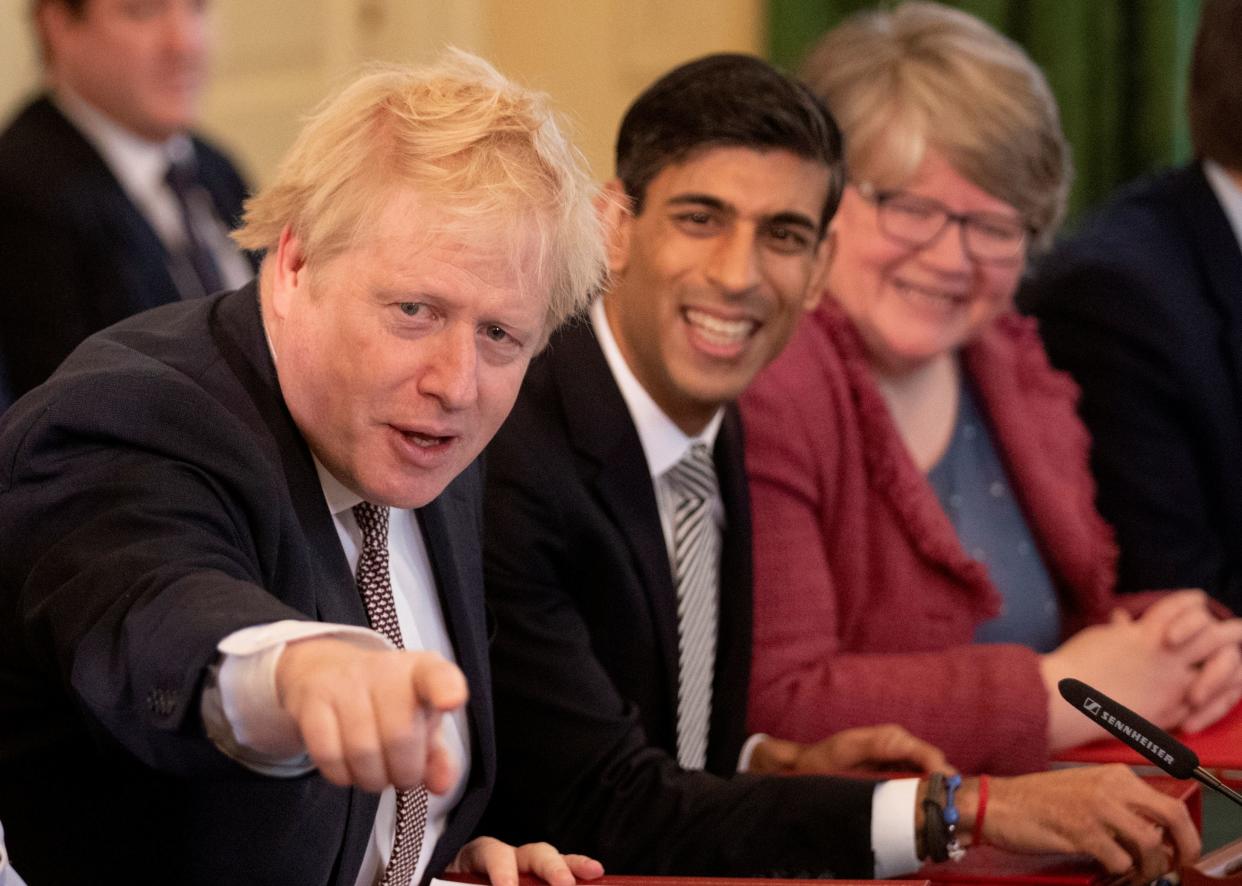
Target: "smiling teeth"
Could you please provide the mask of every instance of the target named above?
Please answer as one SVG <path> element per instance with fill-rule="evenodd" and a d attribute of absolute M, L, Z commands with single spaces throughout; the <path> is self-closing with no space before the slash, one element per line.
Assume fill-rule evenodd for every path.
<path fill-rule="evenodd" d="M 898 283 L 899 289 L 907 294 L 942 303 L 963 304 L 969 300 L 967 296 L 916 286 L 908 283 Z"/>
<path fill-rule="evenodd" d="M 443 438 L 414 432 L 403 432 L 405 437 L 419 447 L 428 448 L 432 447 L 440 443 Z"/>
<path fill-rule="evenodd" d="M 713 340 L 726 344 L 741 342 L 749 336 L 757 325 L 755 321 L 747 319 L 737 320 L 724 320 L 702 312 L 687 308 L 685 312 L 686 319 L 697 329 Z"/>

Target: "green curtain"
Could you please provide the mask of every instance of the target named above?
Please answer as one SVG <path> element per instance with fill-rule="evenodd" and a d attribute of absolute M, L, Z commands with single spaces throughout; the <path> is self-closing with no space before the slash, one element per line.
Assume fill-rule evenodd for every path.
<path fill-rule="evenodd" d="M 1021 44 L 1045 71 L 1059 103 L 1065 132 L 1072 145 L 1076 174 L 1070 205 L 1071 220 L 1105 198 L 1120 184 L 1153 169 L 1187 160 L 1191 153 L 1185 109 L 1185 88 L 1200 0 L 951 0 L 949 4 L 978 16 Z M 873 0 L 769 0 L 769 47 L 772 60 L 788 70 L 795 70 L 819 34 L 857 10 L 875 7 Z"/>

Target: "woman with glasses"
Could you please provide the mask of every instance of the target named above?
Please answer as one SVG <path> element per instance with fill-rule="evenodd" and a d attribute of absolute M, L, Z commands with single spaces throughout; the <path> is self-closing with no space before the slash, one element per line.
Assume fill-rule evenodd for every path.
<path fill-rule="evenodd" d="M 938 746 L 964 771 L 1014 772 L 1044 768 L 1051 753 L 1096 737 L 1095 726 L 1057 697 L 1057 680 L 1076 676 L 1166 727 L 1202 728 L 1224 715 L 1242 695 L 1242 622 L 1216 619 L 1199 591 L 1115 598 L 1113 534 L 1094 509 L 1087 436 L 1075 413 L 1076 389 L 1046 361 L 1034 323 L 1013 313 L 1013 295 L 1031 252 L 1048 244 L 1063 213 L 1071 167 L 1054 100 L 1040 71 L 1018 47 L 966 13 L 927 3 L 907 3 L 893 10 L 857 15 L 825 36 L 803 73 L 844 130 L 851 181 L 830 229 L 835 249 L 821 305 L 743 399 L 754 518 L 756 602 L 750 725 L 758 731 L 805 742 L 845 727 L 891 720 Z"/>

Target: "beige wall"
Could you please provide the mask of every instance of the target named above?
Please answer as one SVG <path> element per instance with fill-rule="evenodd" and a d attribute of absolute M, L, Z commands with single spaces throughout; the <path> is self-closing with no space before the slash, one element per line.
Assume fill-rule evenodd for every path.
<path fill-rule="evenodd" d="M 508 75 L 549 92 L 574 125 L 578 141 L 600 178 L 611 173 L 611 144 L 620 114 L 636 93 L 665 69 L 703 53 L 722 50 L 761 52 L 763 45 L 764 0 L 299 0 L 214 0 L 218 51 L 216 76 L 205 103 L 204 128 L 233 150 L 256 181 L 265 179 L 297 130 L 299 116 L 367 59 L 419 61 L 450 43 L 486 56 Z M 38 69 L 26 19 L 28 0 L 0 0 L 0 112 L 5 118 L 38 81 Z"/>
<path fill-rule="evenodd" d="M 27 0 L 0 0 L 0 118 L 7 120 L 10 115 L 12 107 L 37 81 L 38 68 L 33 45 L 26 22 Z"/>

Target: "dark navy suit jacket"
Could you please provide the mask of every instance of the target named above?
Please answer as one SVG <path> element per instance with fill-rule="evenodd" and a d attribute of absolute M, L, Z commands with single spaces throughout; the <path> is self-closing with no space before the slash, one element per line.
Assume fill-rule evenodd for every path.
<path fill-rule="evenodd" d="M 328 510 L 309 450 L 284 405 L 261 325 L 254 284 L 236 292 L 170 305 L 127 320 L 87 340 L 46 383 L 16 404 L 0 422 L 0 813 L 14 862 L 32 884 L 93 882 L 353 884 L 373 822 L 378 795 L 334 786 L 316 774 L 290 779 L 262 777 L 231 761 L 205 738 L 198 710 L 203 679 L 221 638 L 245 626 L 289 618 L 366 625 L 365 611 Z M 494 750 L 482 585 L 480 471 L 473 465 L 419 513 L 455 655 L 472 688 L 468 712 L 473 764 L 465 793 L 437 847 L 428 871 L 440 872 L 475 828 L 494 780 Z"/>
<path fill-rule="evenodd" d="M 1024 309 L 1037 315 L 1052 363 L 1070 372 L 1082 388 L 1080 412 L 1093 438 L 1092 463 L 1099 487 L 1099 511 L 1116 527 L 1120 547 L 1119 586 L 1123 590 L 1201 586 L 1235 611 L 1242 611 L 1242 255 L 1237 238 L 1200 165 L 1194 163 L 1124 188 L 1085 228 L 1046 257 L 1019 296 Z"/>

